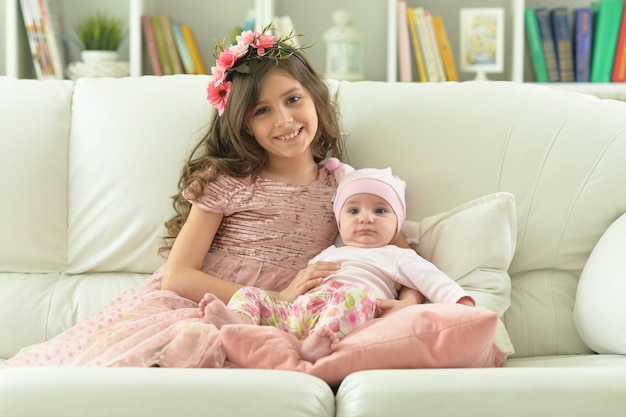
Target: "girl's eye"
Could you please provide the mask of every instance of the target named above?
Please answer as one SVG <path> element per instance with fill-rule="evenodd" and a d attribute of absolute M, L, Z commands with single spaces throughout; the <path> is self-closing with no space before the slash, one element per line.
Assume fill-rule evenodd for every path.
<path fill-rule="evenodd" d="M 269 111 L 269 109 L 267 108 L 260 108 L 254 111 L 254 115 L 260 115 L 265 113 Z"/>
<path fill-rule="evenodd" d="M 302 98 L 299 96 L 292 96 L 287 99 L 287 103 L 294 103 L 300 100 Z"/>

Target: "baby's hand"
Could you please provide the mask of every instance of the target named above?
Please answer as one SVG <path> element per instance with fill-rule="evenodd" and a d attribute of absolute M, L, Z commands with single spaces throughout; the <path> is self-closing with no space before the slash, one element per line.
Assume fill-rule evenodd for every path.
<path fill-rule="evenodd" d="M 390 299 L 376 299 L 376 316 L 381 317 L 415 304 L 412 300 L 406 299 L 402 300 Z"/>
<path fill-rule="evenodd" d="M 287 287 L 278 294 L 279 298 L 288 302 L 292 302 L 299 296 L 311 289 L 321 284 L 325 278 L 338 270 L 340 266 L 337 264 L 330 262 L 318 262 L 308 266 L 300 271 Z"/>
<path fill-rule="evenodd" d="M 456 303 L 461 304 L 468 306 L 473 307 L 476 306 L 471 297 L 467 296 L 462 298 Z"/>

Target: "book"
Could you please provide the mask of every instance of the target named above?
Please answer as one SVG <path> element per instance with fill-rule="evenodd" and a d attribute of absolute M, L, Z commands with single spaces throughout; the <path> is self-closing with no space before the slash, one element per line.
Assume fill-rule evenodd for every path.
<path fill-rule="evenodd" d="M 167 49 L 163 32 L 161 20 L 158 15 L 150 16 L 150 18 L 155 38 L 160 61 L 163 75 L 170 75 L 174 74 Z"/>
<path fill-rule="evenodd" d="M 399 80 L 402 82 L 412 82 L 411 50 L 408 21 L 407 18 L 407 6 L 405 1 L 399 1 L 397 5 L 397 19 L 398 41 L 398 58 Z"/>
<path fill-rule="evenodd" d="M 27 34 L 28 43 L 35 72 L 37 79 L 43 79 L 44 75 L 39 55 L 38 42 L 38 37 L 32 14 L 30 3 L 30 0 L 20 0 L 20 5 Z"/>
<path fill-rule="evenodd" d="M 549 80 L 546 62 L 544 56 L 541 36 L 536 14 L 534 8 L 526 8 L 524 11 L 524 16 L 527 42 L 533 65 L 535 76 L 537 82 L 548 82 Z"/>
<path fill-rule="evenodd" d="M 626 9 L 623 8 L 621 20 L 614 57 L 611 79 L 612 82 L 626 82 Z"/>
<path fill-rule="evenodd" d="M 589 82 L 590 78 L 591 55 L 592 49 L 593 17 L 592 10 L 590 7 L 580 7 L 575 10 L 575 31 L 574 44 L 576 82 Z"/>
<path fill-rule="evenodd" d="M 449 42 L 443 19 L 441 16 L 437 15 L 432 18 L 433 27 L 442 59 L 447 81 L 459 81 L 458 73 L 454 59 L 453 52 Z"/>
<path fill-rule="evenodd" d="M 566 7 L 556 7 L 550 11 L 558 65 L 560 82 L 575 82 L 574 62 L 572 41 L 570 24 L 569 19 L 569 9 Z"/>
<path fill-rule="evenodd" d="M 429 32 L 429 26 L 426 18 L 425 9 L 422 7 L 415 7 L 414 10 L 415 20 L 419 42 L 422 54 L 427 77 L 427 81 L 432 82 L 442 81 L 439 76 L 439 72 L 437 69 L 436 57 L 434 47 L 431 36 Z"/>
<path fill-rule="evenodd" d="M 201 55 L 194 36 L 193 32 L 189 26 L 185 24 L 181 24 L 181 30 L 192 59 L 197 74 L 207 74 L 202 60 Z"/>
<path fill-rule="evenodd" d="M 184 72 L 188 74 L 197 74 L 195 67 L 194 67 L 192 58 L 182 34 L 182 30 L 180 24 L 176 22 L 172 22 L 172 30 L 174 37 L 175 42 L 177 49 L 183 68 Z"/>
<path fill-rule="evenodd" d="M 412 8 L 407 8 L 407 22 L 409 27 L 409 31 L 413 47 L 413 51 L 415 56 L 416 65 L 418 72 L 419 81 L 424 82 L 428 81 L 423 60 L 423 57 L 419 40 L 417 30 L 414 11 Z"/>
<path fill-rule="evenodd" d="M 610 82 L 613 65 L 614 56 L 622 13 L 624 6 L 623 0 L 602 0 L 597 2 L 592 3 L 592 9 L 594 13 L 594 25 L 590 79 L 591 82 Z"/>
<path fill-rule="evenodd" d="M 542 42 L 543 53 L 548 73 L 548 78 L 550 82 L 556 82 L 560 81 L 559 71 L 555 45 L 554 41 L 549 9 L 546 7 L 535 8 L 535 13 L 536 15 Z"/>
<path fill-rule="evenodd" d="M 425 14 L 428 32 L 429 40 L 432 46 L 431 47 L 434 53 L 435 68 L 436 68 L 438 75 L 438 81 L 446 81 L 446 76 L 441 53 L 436 37 L 434 30 L 433 21 L 433 15 L 429 10 L 425 10 Z"/>
<path fill-rule="evenodd" d="M 165 43 L 166 50 L 168 55 L 171 67 L 174 74 L 180 74 L 184 73 L 184 72 L 180 58 L 176 45 L 174 38 L 171 19 L 168 15 L 160 15 L 159 18 L 161 22 L 161 29 Z"/>
<path fill-rule="evenodd" d="M 160 59 L 155 36 L 150 16 L 147 14 L 143 14 L 141 18 L 142 22 L 142 28 L 143 32 L 144 40 L 150 61 L 153 74 L 159 76 L 163 75 L 163 72 Z"/>
<path fill-rule="evenodd" d="M 46 41 L 54 78 L 59 79 L 64 79 L 65 61 L 65 54 L 61 34 L 60 18 L 57 12 L 51 8 L 52 5 L 57 6 L 52 0 L 38 0 L 39 8 L 41 15 L 41 19 L 43 31 Z"/>
<path fill-rule="evenodd" d="M 42 71 L 42 75 L 43 79 L 48 79 L 55 78 L 53 66 L 43 28 L 43 23 L 41 17 L 41 13 L 38 0 L 30 0 L 30 8 L 36 35 L 37 55 L 39 59 Z"/>
<path fill-rule="evenodd" d="M 241 32 L 246 31 L 253 31 L 255 27 L 255 9 L 251 9 L 247 12 Z"/>

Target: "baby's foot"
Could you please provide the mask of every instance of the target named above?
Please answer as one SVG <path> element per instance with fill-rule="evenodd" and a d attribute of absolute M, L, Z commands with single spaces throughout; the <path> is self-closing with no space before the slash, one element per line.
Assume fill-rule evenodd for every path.
<path fill-rule="evenodd" d="M 322 326 L 317 328 L 302 342 L 301 353 L 302 358 L 308 361 L 313 362 L 325 356 L 327 356 L 336 350 L 338 342 L 338 339 L 335 333 L 328 326 Z"/>
<path fill-rule="evenodd" d="M 214 295 L 210 293 L 206 293 L 200 302 L 199 307 L 199 316 L 203 318 L 208 323 L 214 324 L 217 328 L 221 328 L 224 324 L 253 324 L 251 319 L 244 314 L 235 312 L 231 310 L 220 300 Z"/>

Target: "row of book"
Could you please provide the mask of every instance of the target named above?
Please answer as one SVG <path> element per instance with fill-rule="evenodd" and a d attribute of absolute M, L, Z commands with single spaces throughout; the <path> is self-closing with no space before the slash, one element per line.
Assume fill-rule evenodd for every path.
<path fill-rule="evenodd" d="M 52 0 L 20 0 L 20 7 L 26 29 L 30 52 L 37 79 L 63 79 L 66 60 L 66 48 L 62 40 L 61 33 L 61 21 L 53 6 Z"/>
<path fill-rule="evenodd" d="M 153 75 L 191 74 L 207 74 L 192 30 L 189 26 L 173 20 L 167 15 L 153 15 L 143 14 L 142 19 L 142 27 L 144 39 L 150 62 Z"/>
<path fill-rule="evenodd" d="M 558 7 L 550 9 L 543 7 L 525 9 L 525 23 L 528 46 L 532 59 L 536 82 L 626 82 L 626 17 L 623 0 L 600 0 L 587 7 L 581 7 L 571 10 L 566 7 Z"/>
<path fill-rule="evenodd" d="M 428 10 L 422 7 L 408 7 L 405 1 L 398 1 L 398 46 L 399 80 L 403 82 L 410 82 L 416 80 L 424 82 L 458 81 L 458 74 L 456 65 L 445 28 L 444 22 L 441 16 L 434 15 Z M 416 60 L 417 76 L 413 76 L 412 58 Z"/>

